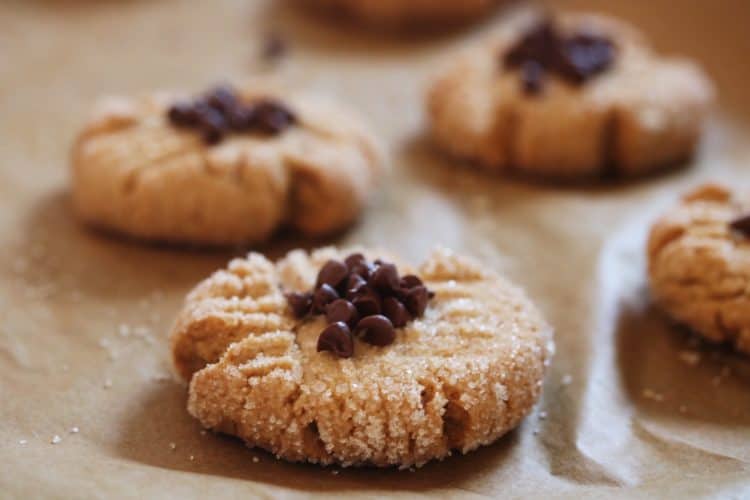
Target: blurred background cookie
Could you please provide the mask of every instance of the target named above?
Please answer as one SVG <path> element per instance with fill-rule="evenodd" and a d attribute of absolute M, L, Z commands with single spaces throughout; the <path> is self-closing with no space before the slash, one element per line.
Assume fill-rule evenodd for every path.
<path fill-rule="evenodd" d="M 653 52 L 634 29 L 618 21 L 597 15 L 577 14 L 549 15 L 528 12 L 512 17 L 492 36 L 449 62 L 447 68 L 432 84 L 427 100 L 430 128 L 435 144 L 449 153 L 492 171 L 512 171 L 552 178 L 583 178 L 607 175 L 630 176 L 646 173 L 688 159 L 699 143 L 706 114 L 713 97 L 713 86 L 699 67 L 687 60 L 661 57 Z"/>
<path fill-rule="evenodd" d="M 87 224 L 138 238 L 168 242 L 207 245 L 256 244 L 268 240 L 280 226 L 289 226 L 310 237 L 342 230 L 357 218 L 372 194 L 384 167 L 384 159 L 374 137 L 359 119 L 337 105 L 309 96 L 281 91 L 257 82 L 238 87 L 220 86 L 196 98 L 167 94 L 105 99 L 98 106 L 74 144 L 72 156 L 72 185 L 74 212 Z"/>
<path fill-rule="evenodd" d="M 648 245 L 649 273 L 651 292 L 656 302 L 669 316 L 711 341 L 729 344 L 740 351 L 750 355 L 750 202 L 722 185 L 707 184 L 696 189 L 688 194 L 656 222 L 651 229 Z"/>
<path fill-rule="evenodd" d="M 552 330 L 522 291 L 476 261 L 437 249 L 415 270 L 373 249 L 352 253 L 326 248 L 309 253 L 297 249 L 275 264 L 258 254 L 235 260 L 196 287 L 189 296 L 172 332 L 173 359 L 178 372 L 190 382 L 188 411 L 207 428 L 241 437 L 248 445 L 263 448 L 284 459 L 325 464 L 395 466 L 404 468 L 447 457 L 453 449 L 464 453 L 492 442 L 519 424 L 539 397 L 543 377 L 552 353 Z"/>
<path fill-rule="evenodd" d="M 306 7 L 330 15 L 347 18 L 371 26 L 385 28 L 414 28 L 420 31 L 459 25 L 488 13 L 504 0 L 413 0 L 409 1 L 395 0 L 295 0 Z"/>

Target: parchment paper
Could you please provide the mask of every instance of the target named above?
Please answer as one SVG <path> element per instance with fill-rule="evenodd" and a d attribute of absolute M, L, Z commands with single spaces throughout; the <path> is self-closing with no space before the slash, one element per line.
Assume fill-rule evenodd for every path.
<path fill-rule="evenodd" d="M 392 38 L 313 19 L 283 2 L 244 0 L 5 1 L 0 4 L 0 348 L 0 498 L 27 498 L 375 496 L 601 497 L 605 496 L 744 497 L 750 496 L 750 360 L 716 348 L 701 346 L 650 308 L 644 281 L 642 247 L 647 224 L 684 189 L 710 177 L 737 184 L 749 181 L 750 139 L 743 121 L 750 116 L 749 5 L 745 0 L 561 2 L 563 8 L 593 7 L 618 14 L 642 27 L 661 49 L 700 58 L 717 81 L 722 99 L 701 154 L 689 168 L 631 183 L 589 187 L 539 185 L 477 174 L 435 154 L 422 135 L 421 94 L 444 52 L 479 36 L 500 20 L 502 13 L 466 30 L 427 37 Z M 558 350 L 537 409 L 520 428 L 489 447 L 414 471 L 322 468 L 284 463 L 229 438 L 203 433 L 185 411 L 185 388 L 170 378 L 166 334 L 187 290 L 235 254 L 148 246 L 91 232 L 72 220 L 66 191 L 68 147 L 92 100 L 99 95 L 181 86 L 197 90 L 219 80 L 264 73 L 350 101 L 367 115 L 393 152 L 393 176 L 360 224 L 339 237 L 321 242 L 300 242 L 287 234 L 263 250 L 275 257 L 294 246 L 329 243 L 385 245 L 416 262 L 437 242 L 477 256 L 524 286 L 556 327 Z M 259 43 L 268 32 L 278 32 L 291 46 L 288 57 L 275 66 L 258 60 Z"/>

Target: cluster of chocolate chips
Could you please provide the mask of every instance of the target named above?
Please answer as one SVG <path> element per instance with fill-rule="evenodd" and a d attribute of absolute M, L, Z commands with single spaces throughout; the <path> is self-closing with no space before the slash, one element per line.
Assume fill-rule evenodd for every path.
<path fill-rule="evenodd" d="M 731 229 L 741 234 L 746 238 L 750 238 L 750 213 L 748 213 L 743 215 L 732 220 L 729 225 Z"/>
<path fill-rule="evenodd" d="M 317 351 L 329 351 L 340 357 L 347 358 L 353 355 L 355 335 L 371 345 L 384 346 L 391 344 L 395 338 L 395 328 L 403 327 L 412 319 L 422 316 L 429 300 L 433 295 L 416 275 L 400 276 L 394 264 L 379 260 L 369 263 L 362 254 L 356 253 L 348 256 L 344 261 L 328 260 L 319 272 L 314 290 L 308 292 L 287 294 L 287 300 L 294 313 L 299 319 L 311 314 L 325 314 L 328 325 L 320 334 L 317 345 Z"/>
<path fill-rule="evenodd" d="M 232 88 L 227 86 L 218 86 L 201 96 L 189 102 L 177 102 L 168 109 L 168 119 L 174 126 L 194 129 L 200 133 L 207 144 L 217 144 L 230 132 L 241 133 L 245 132 L 277 135 L 296 122 L 296 117 L 284 104 L 275 99 L 265 98 L 249 103 L 244 103 Z"/>
<path fill-rule="evenodd" d="M 614 43 L 607 38 L 591 33 L 580 32 L 570 35 L 562 35 L 551 19 L 546 19 L 528 30 L 511 49 L 504 54 L 504 66 L 520 70 L 523 87 L 526 93 L 536 95 L 542 91 L 545 79 L 547 73 L 554 73 L 572 84 L 579 85 L 607 70 L 614 61 L 616 49 Z"/>

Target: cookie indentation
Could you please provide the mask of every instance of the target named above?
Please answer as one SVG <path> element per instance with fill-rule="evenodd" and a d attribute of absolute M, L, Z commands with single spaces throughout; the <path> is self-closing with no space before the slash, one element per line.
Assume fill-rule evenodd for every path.
<path fill-rule="evenodd" d="M 447 441 L 447 446 L 451 449 L 460 449 L 464 446 L 466 432 L 470 422 L 470 415 L 464 408 L 454 401 L 450 401 L 444 406 L 443 421 L 443 432 Z"/>

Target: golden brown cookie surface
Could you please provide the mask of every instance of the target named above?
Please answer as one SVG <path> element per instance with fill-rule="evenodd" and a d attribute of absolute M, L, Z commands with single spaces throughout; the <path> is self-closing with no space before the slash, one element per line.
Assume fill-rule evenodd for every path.
<path fill-rule="evenodd" d="M 659 219 L 652 227 L 648 245 L 649 273 L 651 292 L 658 305 L 673 318 L 711 341 L 731 343 L 737 350 L 750 354 L 750 236 L 732 228 L 732 223 L 750 213 L 750 204 L 723 186 L 708 184 L 696 189 L 684 197 L 682 201 Z"/>
<path fill-rule="evenodd" d="M 581 84 L 574 84 L 559 73 L 538 67 L 510 67 L 505 59 L 508 53 L 545 18 L 526 13 L 511 18 L 496 34 L 454 59 L 433 84 L 428 94 L 427 103 L 432 137 L 440 148 L 457 157 L 471 161 L 489 170 L 518 172 L 552 178 L 582 178 L 614 173 L 625 176 L 642 174 L 690 157 L 699 141 L 705 116 L 713 95 L 712 85 L 697 65 L 688 61 L 657 56 L 633 29 L 619 22 L 601 16 L 571 14 L 554 17 L 553 26 L 566 41 L 555 50 L 568 50 L 571 39 L 584 46 L 575 59 L 585 65 L 592 53 L 585 37 L 602 37 L 614 44 L 614 56 L 607 68 Z M 524 72 L 543 73 L 543 86 L 535 93 L 528 92 L 523 83 Z"/>
<path fill-rule="evenodd" d="M 233 133 L 216 144 L 207 144 L 199 133 L 170 124 L 166 110 L 179 99 L 175 94 L 154 94 L 140 98 L 112 98 L 101 101 L 74 145 L 72 159 L 72 185 L 74 209 L 80 219 L 90 224 L 142 239 L 205 245 L 253 244 L 265 241 L 281 225 L 288 225 L 307 235 L 319 235 L 341 229 L 355 220 L 372 194 L 384 167 L 382 156 L 376 141 L 357 118 L 333 104 L 313 97 L 280 91 L 264 84 L 252 83 L 238 88 L 237 93 L 247 102 L 271 97 L 285 103 L 296 115 L 296 123 L 279 134 Z"/>
<path fill-rule="evenodd" d="M 323 317 L 296 320 L 285 301 L 283 292 L 308 290 L 322 265 L 329 259 L 340 259 L 345 255 L 330 247 L 309 254 L 296 250 L 274 265 L 258 254 L 233 261 L 227 271 L 220 271 L 193 290 L 172 334 L 174 362 L 182 376 L 190 381 L 188 410 L 208 428 L 239 436 L 251 446 L 258 446 L 288 460 L 322 463 L 393 465 L 405 467 L 445 457 L 453 448 L 465 452 L 492 442 L 517 425 L 530 410 L 539 395 L 545 367 L 551 355 L 551 329 L 520 290 L 473 261 L 445 251 L 436 251 L 417 269 L 398 263 L 400 273 L 415 272 L 435 294 L 423 316 L 397 330 L 395 342 L 382 348 L 356 340 L 353 357 L 343 359 L 315 349 L 318 337 L 325 324 Z M 383 255 L 363 252 L 373 258 Z"/>

